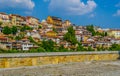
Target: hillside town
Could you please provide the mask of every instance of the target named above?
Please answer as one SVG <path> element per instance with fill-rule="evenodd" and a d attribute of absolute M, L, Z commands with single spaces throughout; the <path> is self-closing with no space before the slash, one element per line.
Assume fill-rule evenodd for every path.
<path fill-rule="evenodd" d="M 109 29 L 109 26 L 108 29 L 104 29 L 100 27 L 92 25 L 88 25 L 84 26 L 76 25 L 72 23 L 68 20 L 64 20 L 61 18 L 53 16 L 49 16 L 44 20 L 40 21 L 39 19 L 34 17 L 28 16 L 25 17 L 20 15 L 14 14 L 12 14 L 0 13 L 0 49 L 3 50 L 13 50 L 26 51 L 39 49 L 39 52 L 43 52 L 47 50 L 52 51 L 56 51 L 57 49 L 58 53 L 61 49 L 67 49 L 69 52 L 70 50 L 77 51 L 87 51 L 85 50 L 92 51 L 99 51 L 112 50 L 116 50 L 120 49 L 120 48 L 116 47 L 120 45 L 120 28 L 116 29 Z M 54 47 L 56 48 L 53 48 Z"/>

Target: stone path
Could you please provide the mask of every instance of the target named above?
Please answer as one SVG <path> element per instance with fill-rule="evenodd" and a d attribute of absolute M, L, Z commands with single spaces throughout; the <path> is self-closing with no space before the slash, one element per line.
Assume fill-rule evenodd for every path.
<path fill-rule="evenodd" d="M 0 69 L 0 76 L 120 76 L 120 61 L 106 61 L 98 62 L 94 61 L 92 62 L 85 62 L 77 63 L 79 62 L 75 63 L 68 63 L 64 64 L 52 65 L 39 66 L 31 67 L 23 67 L 19 68 L 5 69 Z"/>

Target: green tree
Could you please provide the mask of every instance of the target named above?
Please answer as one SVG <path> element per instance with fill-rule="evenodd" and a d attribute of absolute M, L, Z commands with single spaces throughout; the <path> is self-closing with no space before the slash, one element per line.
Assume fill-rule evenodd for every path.
<path fill-rule="evenodd" d="M 21 29 L 21 31 L 32 30 L 34 30 L 32 28 L 26 25 L 27 26 L 23 26 Z"/>
<path fill-rule="evenodd" d="M 4 22 L 0 22 L 0 27 L 3 23 Z"/>
<path fill-rule="evenodd" d="M 114 51 L 119 51 L 120 49 L 120 45 L 118 44 L 112 44 L 112 45 L 109 50 Z"/>
<path fill-rule="evenodd" d="M 108 36 L 107 31 L 106 33 L 105 31 L 104 36 Z"/>
<path fill-rule="evenodd" d="M 39 46 L 40 46 L 42 45 L 38 42 L 36 42 L 31 36 L 28 38 L 30 41 L 30 42 L 35 44 Z"/>
<path fill-rule="evenodd" d="M 65 40 L 73 44 L 73 45 L 77 44 L 77 40 L 75 36 L 75 31 L 71 25 L 68 29 L 68 31 L 64 36 L 64 40 Z"/>
<path fill-rule="evenodd" d="M 7 26 L 4 27 L 2 32 L 7 35 L 12 33 L 11 28 L 10 28 Z"/>
<path fill-rule="evenodd" d="M 40 25 L 37 27 L 40 29 L 43 27 Z"/>
<path fill-rule="evenodd" d="M 57 31 L 54 27 L 52 30 L 57 33 Z"/>
<path fill-rule="evenodd" d="M 94 50 L 90 45 L 87 50 L 90 51 L 94 51 Z"/>
<path fill-rule="evenodd" d="M 20 39 L 24 38 L 25 34 L 24 33 L 20 33 L 19 35 L 15 37 L 15 40 L 22 40 Z"/>
<path fill-rule="evenodd" d="M 85 50 L 81 43 L 78 43 L 77 51 L 85 51 Z"/>
<path fill-rule="evenodd" d="M 12 26 L 11 30 L 12 32 L 12 34 L 16 34 L 17 32 L 18 31 L 16 26 Z"/>
<path fill-rule="evenodd" d="M 54 51 L 54 50 L 55 46 L 54 48 L 55 43 L 51 40 L 45 41 L 44 39 L 42 42 L 42 46 L 47 52 L 51 52 Z"/>
<path fill-rule="evenodd" d="M 85 27 L 88 27 L 86 29 L 91 32 L 93 36 L 95 36 L 95 32 L 94 27 L 93 25 L 89 25 Z"/>

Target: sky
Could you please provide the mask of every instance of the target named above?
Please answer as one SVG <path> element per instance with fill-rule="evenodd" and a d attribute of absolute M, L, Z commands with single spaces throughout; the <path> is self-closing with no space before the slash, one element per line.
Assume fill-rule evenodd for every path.
<path fill-rule="evenodd" d="M 62 18 L 64 20 L 70 20 L 73 24 L 85 26 L 86 25 L 92 24 L 98 26 L 102 27 L 103 28 L 120 28 L 120 0 L 0 0 L 0 12 L 4 12 L 8 14 L 18 14 L 24 16 L 32 16 L 40 19 L 40 21 L 44 20 L 48 17 L 46 16 L 54 16 Z"/>

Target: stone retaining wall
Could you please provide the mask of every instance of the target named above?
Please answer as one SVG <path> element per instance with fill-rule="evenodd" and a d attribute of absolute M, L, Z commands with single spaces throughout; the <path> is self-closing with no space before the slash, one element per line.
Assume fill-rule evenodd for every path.
<path fill-rule="evenodd" d="M 102 52 L 63 52 L 47 53 L 21 53 L 17 54 L 19 53 L 15 54 L 16 53 L 12 54 L 0 54 L 0 68 L 11 68 L 15 67 L 30 66 L 36 66 L 50 64 L 68 63 L 69 62 L 77 62 L 92 61 L 96 61 L 111 60 L 116 60 L 120 57 L 119 52 L 119 51 L 106 51 Z"/>

